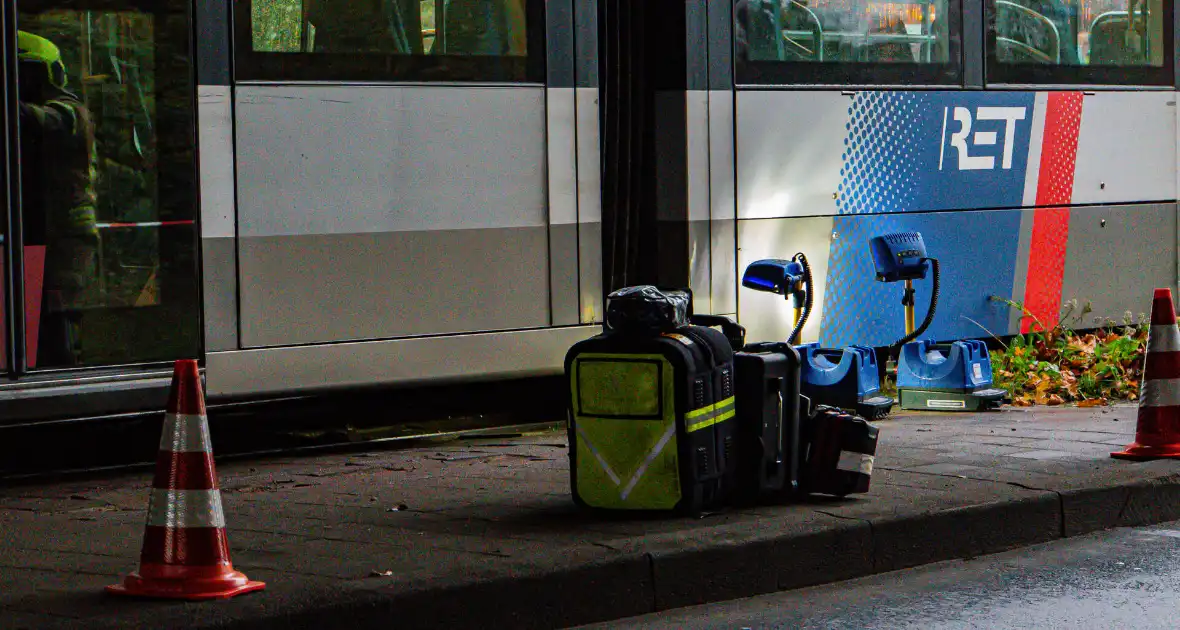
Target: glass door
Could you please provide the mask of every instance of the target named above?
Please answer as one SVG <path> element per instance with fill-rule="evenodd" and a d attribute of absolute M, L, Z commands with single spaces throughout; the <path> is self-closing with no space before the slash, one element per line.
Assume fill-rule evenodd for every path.
<path fill-rule="evenodd" d="M 195 135 L 194 118 L 195 96 L 190 40 L 191 2 L 172 0 L 16 0 L 15 43 L 7 48 L 16 55 L 18 114 L 8 126 L 18 137 L 19 162 L 8 170 L 19 189 L 11 206 L 20 239 L 7 239 L 23 268 L 5 271 L 24 305 L 9 309 L 9 340 L 23 338 L 23 352 L 12 353 L 16 373 L 150 364 L 200 356 L 200 309 L 197 260 Z"/>

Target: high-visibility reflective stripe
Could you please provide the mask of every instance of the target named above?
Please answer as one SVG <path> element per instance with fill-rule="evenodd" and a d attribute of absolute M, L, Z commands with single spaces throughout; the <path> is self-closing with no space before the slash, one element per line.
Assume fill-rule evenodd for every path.
<path fill-rule="evenodd" d="M 173 490 L 153 489 L 150 498 L 147 526 L 178 528 L 191 528 L 204 527 L 225 528 L 225 523 L 220 494 L 218 490 Z"/>
<path fill-rule="evenodd" d="M 160 445 L 160 450 L 170 452 L 212 452 L 211 441 L 206 418 L 200 415 L 194 415 L 167 413 L 165 418 Z"/>
<path fill-rule="evenodd" d="M 686 414 L 686 432 L 694 432 L 714 425 L 734 417 L 735 413 L 735 397 L 730 397 L 717 403 Z"/>
<path fill-rule="evenodd" d="M 1174 324 L 1168 325 L 1152 325 L 1150 328 L 1149 337 L 1148 352 L 1167 352 L 1180 351 L 1180 329 Z"/>
<path fill-rule="evenodd" d="M 635 471 L 624 488 L 620 491 L 620 498 L 625 501 L 647 471 L 650 466 L 666 447 L 670 440 L 675 436 L 676 428 L 675 424 L 670 424 L 641 464 Z M 593 455 L 606 474 L 616 486 L 621 485 L 621 479 L 617 476 L 580 427 L 577 432 L 582 437 L 582 442 Z"/>
<path fill-rule="evenodd" d="M 1180 406 L 1180 379 L 1158 379 L 1145 381 L 1143 385 L 1142 399 L 1139 407 L 1171 407 Z"/>
<path fill-rule="evenodd" d="M 646 472 L 651 463 L 657 458 L 675 434 L 676 428 L 675 424 L 670 424 L 665 432 L 652 450 L 647 456 L 620 494 L 621 500 L 626 500 L 629 495 Z"/>
<path fill-rule="evenodd" d="M 596 459 L 604 471 L 616 486 L 622 484 L 621 480 L 612 469 L 597 449 L 589 439 L 582 427 L 580 425 L 577 429 L 578 435 L 582 438 L 582 442 Z"/>

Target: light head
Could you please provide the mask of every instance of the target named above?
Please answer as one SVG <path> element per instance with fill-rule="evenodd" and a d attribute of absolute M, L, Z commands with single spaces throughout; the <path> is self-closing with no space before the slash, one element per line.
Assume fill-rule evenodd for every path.
<path fill-rule="evenodd" d="M 755 290 L 787 296 L 791 295 L 799 290 L 804 278 L 804 268 L 800 263 L 789 260 L 767 259 L 757 261 L 749 265 L 745 270 L 742 281 L 743 286 Z"/>
<path fill-rule="evenodd" d="M 883 282 L 895 282 L 907 280 L 925 279 L 927 270 L 927 253 L 921 234 L 917 232 L 901 232 L 876 237 L 870 240 L 870 248 L 876 270 L 876 280 Z"/>

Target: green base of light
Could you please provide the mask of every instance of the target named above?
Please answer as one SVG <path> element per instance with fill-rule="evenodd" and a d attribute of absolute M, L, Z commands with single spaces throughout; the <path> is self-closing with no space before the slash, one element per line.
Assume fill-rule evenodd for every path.
<path fill-rule="evenodd" d="M 993 410 L 999 408 L 1007 394 L 1006 390 L 992 389 L 969 393 L 937 391 L 933 390 L 901 389 L 899 393 L 900 405 L 903 410 L 944 411 L 970 411 Z"/>

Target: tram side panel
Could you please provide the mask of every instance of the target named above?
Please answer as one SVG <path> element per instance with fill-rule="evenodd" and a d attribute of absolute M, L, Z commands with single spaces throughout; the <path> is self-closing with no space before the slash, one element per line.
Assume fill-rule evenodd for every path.
<path fill-rule="evenodd" d="M 305 87 L 239 86 L 237 101 L 242 345 L 246 348 L 542 327 L 549 324 L 544 88 L 362 87 Z"/>
<path fill-rule="evenodd" d="M 238 349 L 235 205 L 235 181 L 231 54 L 230 50 L 231 28 L 230 8 L 227 3 L 208 0 L 198 0 L 194 6 L 195 33 L 197 41 L 195 49 L 198 82 L 197 107 L 197 132 L 200 180 L 199 212 L 201 235 L 202 314 L 205 351 L 224 351 Z"/>
<path fill-rule="evenodd" d="M 1094 309 L 1078 327 L 1107 319 L 1122 320 L 1125 311 L 1139 312 L 1149 289 L 1176 283 L 1175 124 L 1174 93 L 896 92 L 859 93 L 750 91 L 737 93 L 739 270 L 758 258 L 789 256 L 800 250 L 811 259 L 817 286 L 816 307 L 803 338 L 831 345 L 891 343 L 903 333 L 900 287 L 876 282 L 867 244 L 871 236 L 902 230 L 921 230 L 932 254 L 942 262 L 943 290 L 930 337 L 942 339 L 1009 334 L 1028 329 L 1031 323 L 1002 300 L 1026 304 L 1043 322 L 1053 323 L 1065 302 L 1075 298 Z M 785 337 L 790 327 L 789 305 L 774 296 L 739 290 L 739 314 L 753 339 Z M 928 285 L 918 287 L 919 314 L 930 298 Z"/>

